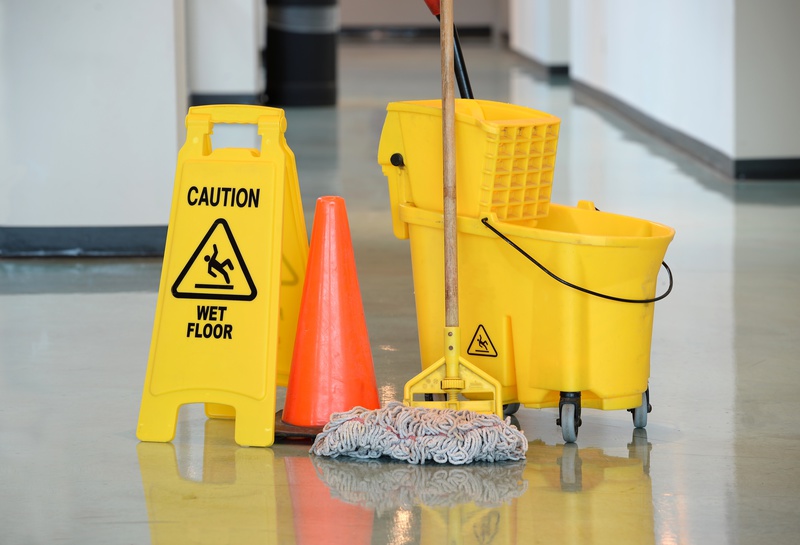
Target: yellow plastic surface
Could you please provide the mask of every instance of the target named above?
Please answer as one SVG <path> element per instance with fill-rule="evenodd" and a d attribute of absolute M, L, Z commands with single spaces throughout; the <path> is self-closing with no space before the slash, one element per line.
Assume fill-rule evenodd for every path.
<path fill-rule="evenodd" d="M 505 221 L 529 220 L 546 216 L 550 200 L 560 121 L 550 114 L 520 106 L 483 100 L 457 99 L 456 103 L 457 181 L 457 203 L 459 215 L 476 218 L 492 214 Z M 441 212 L 443 207 L 442 184 L 442 157 L 441 100 L 389 103 L 379 147 L 378 161 L 389 180 L 395 235 L 399 238 L 407 238 L 404 224 L 397 215 L 399 204 L 412 204 L 422 209 Z M 404 167 L 391 165 L 394 154 L 402 154 Z"/>
<path fill-rule="evenodd" d="M 287 124 L 282 110 L 255 106 L 213 106 L 190 109 L 186 119 L 188 137 L 178 156 L 173 200 L 152 339 L 137 432 L 141 441 L 165 442 L 173 439 L 179 406 L 190 403 L 208 403 L 209 414 L 236 415 L 235 441 L 242 446 L 270 446 L 274 440 L 275 398 L 280 352 L 282 376 L 288 376 L 308 249 L 293 157 L 283 136 Z M 211 149 L 211 136 L 215 123 L 255 123 L 262 140 L 260 150 L 236 148 Z"/>
<path fill-rule="evenodd" d="M 503 403 L 520 402 L 530 407 L 557 406 L 561 391 L 582 392 L 582 407 L 620 410 L 639 406 L 649 377 L 654 304 L 629 304 L 605 300 L 574 290 L 553 280 L 474 218 L 458 217 L 458 249 L 460 326 L 464 337 L 460 356 L 500 381 Z M 658 272 L 674 230 L 666 226 L 639 219 L 596 211 L 587 201 L 577 208 L 551 204 L 548 217 L 528 222 L 505 223 L 491 215 L 490 223 L 557 275 L 579 286 L 624 298 L 643 299 L 654 297 Z M 442 214 L 402 204 L 397 211 L 399 219 L 406 224 L 410 238 L 422 364 L 427 367 L 441 355 L 440 326 L 444 321 L 444 292 Z"/>
<path fill-rule="evenodd" d="M 308 237 L 305 223 L 295 156 L 284 140 L 281 144 L 286 160 L 284 176 L 284 209 L 281 275 L 279 331 L 276 384 L 285 388 L 288 384 L 292 359 L 309 251 Z M 210 403 L 206 405 L 206 415 L 213 418 L 235 418 L 235 411 L 229 406 Z M 202 111 L 206 108 L 215 108 L 205 106 L 191 109 L 195 111 Z"/>
<path fill-rule="evenodd" d="M 432 364 L 424 368 L 423 371 L 407 382 L 404 388 L 404 404 L 408 406 L 456 410 L 469 410 L 480 413 L 495 414 L 502 418 L 503 412 L 502 390 L 499 382 L 487 372 L 477 367 L 461 356 L 460 330 L 456 327 L 445 327 L 444 332 L 444 346 L 439 349 L 445 354 L 438 361 L 430 360 Z M 426 395 L 430 395 L 433 399 L 426 399 Z"/>

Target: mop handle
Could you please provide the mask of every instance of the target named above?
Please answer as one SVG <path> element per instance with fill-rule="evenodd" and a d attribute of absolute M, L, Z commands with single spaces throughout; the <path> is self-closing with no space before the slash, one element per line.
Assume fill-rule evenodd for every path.
<path fill-rule="evenodd" d="M 454 25 L 453 35 L 454 39 L 454 65 L 455 75 L 461 98 L 474 99 L 474 95 L 472 89 L 463 55 L 457 30 Z M 440 0 L 424 0 L 433 15 L 441 22 L 440 16 L 441 10 Z"/>
<path fill-rule="evenodd" d="M 453 0 L 441 0 L 440 36 L 442 87 L 443 182 L 444 246 L 445 290 L 445 327 L 459 327 L 457 252 L 457 228 L 455 134 L 454 60 L 454 31 Z"/>

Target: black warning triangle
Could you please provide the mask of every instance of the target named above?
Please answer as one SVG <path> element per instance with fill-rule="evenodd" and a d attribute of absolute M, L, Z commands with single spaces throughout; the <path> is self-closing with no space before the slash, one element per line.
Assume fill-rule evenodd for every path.
<path fill-rule="evenodd" d="M 487 332 L 483 325 L 479 325 L 471 341 L 467 351 L 468 355 L 476 356 L 497 357 L 498 354 Z"/>
<path fill-rule="evenodd" d="M 250 301 L 256 298 L 257 290 L 226 219 L 220 218 L 214 222 L 177 278 L 171 289 L 174 298 L 232 300 Z"/>

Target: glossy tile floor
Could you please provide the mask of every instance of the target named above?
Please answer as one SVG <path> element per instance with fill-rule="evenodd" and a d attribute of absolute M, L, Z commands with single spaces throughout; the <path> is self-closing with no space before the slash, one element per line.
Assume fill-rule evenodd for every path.
<path fill-rule="evenodd" d="M 650 382 L 653 408 L 646 431 L 634 432 L 628 412 L 585 409 L 577 444 L 564 446 L 553 409 L 521 409 L 516 417 L 531 443 L 526 463 L 471 467 L 412 466 L 385 462 L 358 463 L 309 457 L 307 443 L 280 443 L 269 449 L 236 447 L 231 421 L 206 420 L 199 406 L 182 408 L 176 438 L 171 444 L 138 443 L 135 432 L 162 263 L 157 259 L 29 259 L 0 261 L 0 533 L 4 544 L 74 543 L 123 544 L 229 543 L 362 544 L 462 543 L 466 544 L 591 543 L 661 544 L 796 543 L 800 532 L 800 433 L 797 426 L 800 340 L 800 182 L 736 182 L 725 179 L 610 113 L 588 107 L 567 85 L 544 82 L 526 61 L 484 42 L 463 45 L 476 96 L 544 109 L 563 118 L 552 201 L 573 205 L 580 199 L 594 200 L 599 208 L 668 224 L 678 232 L 666 256 L 677 280 L 673 294 L 656 305 Z M 386 183 L 375 157 L 387 101 L 438 97 L 438 44 L 344 44 L 340 48 L 340 103 L 337 109 L 289 109 L 287 138 L 296 155 L 309 233 L 317 196 L 335 194 L 346 198 L 381 401 L 398 399 L 405 381 L 420 369 L 409 245 L 392 237 Z"/>

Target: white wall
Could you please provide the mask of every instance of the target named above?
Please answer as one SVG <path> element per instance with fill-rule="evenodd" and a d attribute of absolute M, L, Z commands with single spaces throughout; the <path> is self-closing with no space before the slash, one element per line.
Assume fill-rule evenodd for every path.
<path fill-rule="evenodd" d="M 568 65 L 570 61 L 569 48 L 569 2 L 562 0 L 510 0 L 508 24 L 509 28 L 509 45 L 511 49 L 542 64 L 549 66 L 561 66 Z"/>
<path fill-rule="evenodd" d="M 134 2 L 103 0 L 0 0 L 0 201 L 0 226 L 108 226 L 165 225 L 168 219 L 177 150 L 182 142 L 186 100 L 183 0 L 138 0 Z"/>
<path fill-rule="evenodd" d="M 736 134 L 734 147 L 736 159 L 800 157 L 800 50 L 800 0 L 736 0 L 735 44 Z"/>
<path fill-rule="evenodd" d="M 260 54 L 266 24 L 264 18 L 265 0 L 186 0 L 186 14 L 189 86 L 192 93 L 201 94 L 231 94 L 258 95 L 264 90 Z"/>
<path fill-rule="evenodd" d="M 797 103 L 800 75 L 797 58 L 800 53 L 800 33 L 796 30 L 800 17 L 800 2 L 793 0 L 676 0 L 669 2 L 634 2 L 627 0 L 571 0 L 570 35 L 570 73 L 573 79 L 614 97 L 673 129 L 689 136 L 735 160 L 800 158 L 800 108 Z"/>
<path fill-rule="evenodd" d="M 606 93 L 645 113 L 665 125 L 686 134 L 731 157 L 735 157 L 734 120 L 734 0 L 673 0 L 669 2 L 634 2 L 627 0 L 571 0 L 571 52 L 570 73 L 573 79 Z"/>

